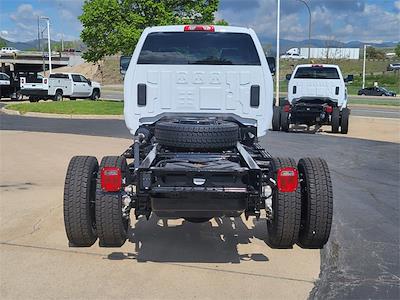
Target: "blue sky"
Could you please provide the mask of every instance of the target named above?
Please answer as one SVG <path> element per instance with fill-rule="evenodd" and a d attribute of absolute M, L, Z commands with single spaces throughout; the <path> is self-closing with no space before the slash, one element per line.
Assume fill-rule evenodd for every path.
<path fill-rule="evenodd" d="M 312 38 L 343 41 L 344 42 L 355 40 L 367 42 L 400 41 L 400 0 L 307 0 L 312 12 Z M 60 40 L 63 35 L 66 40 L 78 39 L 82 27 L 77 18 L 81 13 L 82 0 L 0 0 L 0 36 L 13 41 L 25 41 L 35 39 L 37 35 L 37 16 L 45 15 L 51 17 L 51 23 L 52 38 Z M 246 26 L 254 28 L 259 36 L 268 39 L 274 37 L 276 24 L 276 0 L 220 0 L 220 5 L 217 14 L 217 18 L 225 18 L 231 25 Z M 282 4 L 281 11 L 281 37 L 294 40 L 303 40 L 308 38 L 308 13 L 304 4 L 297 0 L 281 0 Z"/>

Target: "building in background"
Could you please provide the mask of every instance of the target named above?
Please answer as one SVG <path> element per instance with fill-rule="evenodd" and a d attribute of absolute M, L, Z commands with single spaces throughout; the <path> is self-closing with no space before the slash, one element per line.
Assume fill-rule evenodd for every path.
<path fill-rule="evenodd" d="M 321 59 L 360 59 L 360 48 L 310 48 L 310 58 Z M 309 48 L 303 47 L 305 48 L 292 48 L 288 50 L 285 54 L 280 57 L 285 59 L 308 59 L 308 52 Z"/>

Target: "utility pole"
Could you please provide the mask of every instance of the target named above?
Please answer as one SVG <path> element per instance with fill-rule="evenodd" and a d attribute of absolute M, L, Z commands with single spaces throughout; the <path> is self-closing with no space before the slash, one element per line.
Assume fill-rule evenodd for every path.
<path fill-rule="evenodd" d="M 311 23 L 312 18 L 311 11 L 309 6 L 306 1 L 302 0 L 297 0 L 303 3 L 307 8 L 309 15 L 309 24 L 308 41 L 308 59 L 311 60 L 310 54 L 311 42 L 311 27 L 312 21 Z"/>
<path fill-rule="evenodd" d="M 277 24 L 276 43 L 276 72 L 275 76 L 276 84 L 276 105 L 279 105 L 279 86 L 280 66 L 279 62 L 280 56 L 280 0 L 277 0 Z"/>
<path fill-rule="evenodd" d="M 367 46 L 368 46 L 370 45 L 364 44 L 363 59 L 363 67 L 362 84 L 362 89 L 366 88 L 365 87 L 365 81 L 366 65 L 366 50 Z"/>
<path fill-rule="evenodd" d="M 38 36 L 38 50 L 39 52 L 41 48 L 40 45 L 40 20 L 38 15 L 37 20 L 37 28 L 38 32 L 37 30 Z"/>
<path fill-rule="evenodd" d="M 45 19 L 47 23 L 47 27 L 48 43 L 48 52 L 49 58 L 48 56 L 49 66 L 49 75 L 52 71 L 51 53 L 51 47 L 50 28 L 50 24 L 49 17 L 46 17 L 42 16 L 41 19 Z"/>

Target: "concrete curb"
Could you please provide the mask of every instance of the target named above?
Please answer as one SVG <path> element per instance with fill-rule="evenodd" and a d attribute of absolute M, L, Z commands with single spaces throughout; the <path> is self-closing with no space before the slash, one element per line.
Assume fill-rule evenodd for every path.
<path fill-rule="evenodd" d="M 81 115 L 59 114 L 43 113 L 33 112 L 29 112 L 22 114 L 19 111 L 6 109 L 7 108 L 2 107 L 1 112 L 11 115 L 16 115 L 30 117 L 51 118 L 55 118 L 60 119 L 58 118 L 67 119 L 112 119 L 123 120 L 125 116 L 121 115 Z"/>

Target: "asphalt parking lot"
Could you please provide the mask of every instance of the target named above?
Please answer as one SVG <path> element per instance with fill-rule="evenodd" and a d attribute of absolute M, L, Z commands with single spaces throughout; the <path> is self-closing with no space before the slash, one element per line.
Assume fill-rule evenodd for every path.
<path fill-rule="evenodd" d="M 360 298 L 399 299 L 399 254 L 399 144 L 333 136 L 270 132 L 261 144 L 275 156 L 321 156 L 327 160 L 331 170 L 334 187 L 334 224 L 329 244 L 320 252 L 296 248 L 291 250 L 272 250 L 264 243 L 266 223 L 240 220 L 218 220 L 202 225 L 171 223 L 166 229 L 155 217 L 149 221 L 140 220 L 132 226 L 131 239 L 122 249 L 103 249 L 95 247 L 85 249 L 67 248 L 62 219 L 62 183 L 69 158 L 76 154 L 113 155 L 121 153 L 129 144 L 129 134 L 121 120 L 62 120 L 0 115 L 1 143 L 1 266 L 1 298 L 108 298 L 113 296 L 147 298 L 176 298 L 177 293 L 184 298 L 252 298 L 305 298 L 310 294 L 317 299 L 338 298 Z"/>

